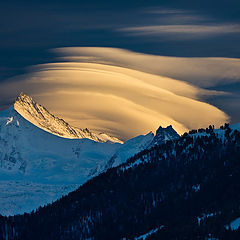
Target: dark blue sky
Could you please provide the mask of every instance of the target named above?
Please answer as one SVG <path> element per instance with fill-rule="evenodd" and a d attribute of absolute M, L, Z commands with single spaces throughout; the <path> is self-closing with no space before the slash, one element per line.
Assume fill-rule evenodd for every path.
<path fill-rule="evenodd" d="M 63 1 L 60 0 L 56 1 L 1 1 L 0 8 L 0 22 L 1 26 L 0 45 L 0 78 L 1 80 L 12 74 L 23 69 L 25 66 L 48 61 L 51 56 L 47 51 L 50 48 L 69 46 L 108 46 L 124 48 L 136 51 L 163 55 L 180 56 L 213 56 L 240 57 L 240 33 L 220 34 L 202 37 L 179 39 L 174 37 L 145 35 L 143 36 L 127 34 L 118 30 L 122 28 L 151 25 L 166 24 L 202 24 L 206 25 L 213 24 L 226 25 L 224 24 L 240 23 L 240 2 L 232 0 L 228 1 L 150 1 L 141 1 L 137 0 L 127 1 Z M 184 17 L 186 17 L 186 21 L 182 22 Z"/>
<path fill-rule="evenodd" d="M 10 77 L 24 72 L 27 66 L 53 61 L 54 55 L 48 50 L 52 48 L 76 46 L 102 46 L 123 48 L 139 52 L 170 56 L 205 57 L 229 57 L 240 58 L 240 1 L 236 0 L 180 1 L 175 0 L 167 1 L 155 1 L 151 0 L 145 1 L 134 0 L 130 1 L 102 1 L 98 0 L 88 1 L 45 1 L 26 1 L 1 1 L 0 6 L 0 81 L 4 81 Z M 237 107 L 231 108 L 221 103 L 221 108 L 233 116 Z M 240 88 L 237 83 L 234 87 L 235 98 L 239 98 Z M 221 90 L 228 89 L 232 86 L 226 85 L 218 88 Z M 219 106 L 219 99 L 213 98 L 212 102 Z M 181 26 L 180 30 L 176 25 Z"/>

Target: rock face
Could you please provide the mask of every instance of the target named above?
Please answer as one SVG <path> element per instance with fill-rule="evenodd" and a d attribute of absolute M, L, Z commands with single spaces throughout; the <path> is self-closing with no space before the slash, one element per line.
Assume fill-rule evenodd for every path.
<path fill-rule="evenodd" d="M 161 126 L 157 129 L 156 134 L 151 143 L 150 146 L 151 147 L 155 145 L 159 145 L 165 143 L 167 141 L 172 140 L 170 141 L 176 140 L 180 137 L 179 136 L 177 132 L 173 129 L 171 125 L 170 125 L 165 128 L 161 127 Z"/>
<path fill-rule="evenodd" d="M 99 142 L 106 142 L 108 141 L 113 143 L 116 142 L 122 143 L 122 141 L 114 137 L 108 135 L 104 133 L 97 133 L 93 131 L 86 128 L 84 129 L 77 128 L 70 125 L 62 119 L 57 117 L 50 113 L 47 109 L 36 102 L 29 96 L 23 93 L 21 93 L 17 98 L 14 104 L 14 108 L 20 115 L 33 124 L 38 127 L 46 131 L 58 136 L 67 138 L 76 139 L 87 138 Z"/>

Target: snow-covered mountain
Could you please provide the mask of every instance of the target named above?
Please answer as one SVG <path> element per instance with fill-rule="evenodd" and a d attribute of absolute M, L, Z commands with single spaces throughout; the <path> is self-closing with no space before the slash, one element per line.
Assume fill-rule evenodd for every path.
<path fill-rule="evenodd" d="M 38 127 L 55 135 L 67 138 L 77 139 L 86 138 L 96 141 L 101 142 L 117 142 L 122 143 L 122 141 L 114 137 L 110 136 L 105 133 L 97 133 L 87 128 L 83 129 L 78 128 L 71 126 L 66 122 L 64 120 L 57 117 L 50 113 L 47 109 L 36 102 L 29 96 L 23 93 L 21 93 L 17 98 L 14 104 L 14 109 L 23 117 L 30 122 Z"/>
<path fill-rule="evenodd" d="M 81 183 L 90 176 L 94 175 L 94 173 L 100 171 L 101 167 L 105 165 L 105 163 L 119 148 L 122 145 L 118 143 L 113 144 L 107 143 L 100 143 L 86 138 L 82 139 L 71 139 L 59 137 L 43 130 L 35 126 L 24 118 L 12 107 L 4 111 L 0 112 L 0 168 L 2 172 L 1 177 L 2 179 L 4 175 L 10 176 L 8 172 L 11 172 L 11 176 L 15 175 L 15 178 L 23 178 L 43 182 L 49 182 L 66 183 L 70 182 Z"/>
<path fill-rule="evenodd" d="M 169 141 L 165 144 L 156 145 L 141 152 L 132 157 L 125 163 L 109 170 L 94 178 L 67 196 L 52 204 L 33 213 L 11 218 L 0 218 L 0 235 L 4 239 L 89 239 L 197 239 L 240 239 L 240 214 L 239 210 L 240 198 L 240 170 L 239 165 L 240 153 L 239 149 L 240 143 L 240 137 L 239 124 L 232 126 L 226 124 L 215 130 L 212 125 L 205 129 L 192 130 L 175 141 Z M 144 135 L 128 141 L 129 146 L 136 144 L 140 138 L 144 140 Z M 147 137 L 150 142 L 153 136 L 150 132 Z M 32 185 L 33 192 L 39 187 Z M 142 140 L 143 144 L 149 142 Z M 165 132 L 162 128 L 159 132 Z"/>
<path fill-rule="evenodd" d="M 149 132 L 148 134 L 144 135 L 140 135 L 127 141 L 122 145 L 121 145 L 119 149 L 112 157 L 109 161 L 106 166 L 106 168 L 113 167 L 117 166 L 123 163 L 131 156 L 133 156 L 141 151 L 145 149 L 148 149 L 154 146 L 154 145 L 158 145 L 166 143 L 168 141 L 172 141 L 176 140 L 180 137 L 177 132 L 173 129 L 171 125 L 170 125 L 165 128 L 160 126 L 157 130 L 155 136 L 153 132 Z"/>
<path fill-rule="evenodd" d="M 85 182 L 90 178 L 103 170 L 108 160 L 112 157 L 122 144 L 118 143 L 101 143 L 86 138 L 82 139 L 70 139 L 57 136 L 50 133 L 34 125 L 21 116 L 12 106 L 8 109 L 0 112 L 0 181 L 4 181 L 5 185 L 1 184 L 0 202 L 4 199 L 9 205 L 0 204 L 0 213 L 5 213 L 4 209 L 8 209 L 8 213 L 14 214 L 23 212 L 29 210 L 24 202 L 31 198 L 31 202 L 36 203 L 35 208 L 41 204 L 45 198 L 49 200 L 51 195 L 52 198 L 50 202 L 56 198 L 55 194 L 51 194 L 45 186 L 45 184 L 55 185 L 60 192 L 59 197 L 67 191 L 61 191 L 65 186 L 70 191 L 73 189 L 66 186 L 76 184 L 80 185 Z M 17 181 L 22 183 L 19 185 L 21 189 L 17 195 L 5 194 L 13 184 L 8 185 L 8 182 Z M 32 183 L 37 184 L 39 189 L 42 186 L 41 195 L 36 191 L 32 191 Z M 33 200 L 38 198 L 39 201 Z M 63 186 L 60 189 L 59 185 Z"/>
<path fill-rule="evenodd" d="M 122 145 L 120 147 L 116 152 L 111 158 L 106 165 L 105 169 L 112 167 L 118 166 L 119 165 L 126 161 L 129 157 L 133 156 L 137 153 L 149 147 L 154 138 L 154 134 L 151 132 L 147 133 L 149 134 L 144 135 L 140 135 L 127 141 Z"/>
<path fill-rule="evenodd" d="M 77 131 L 66 123 L 65 121 L 53 116 L 46 109 L 35 102 L 28 96 L 21 94 L 17 99 L 13 106 L 6 110 L 0 112 L 0 214 L 17 214 L 32 210 L 43 204 L 50 202 L 71 191 L 91 178 L 111 167 L 116 166 L 124 162 L 130 157 L 142 150 L 149 147 L 155 138 L 153 133 L 139 136 L 129 140 L 123 144 L 111 141 L 102 142 L 102 140 L 95 141 L 97 136 L 90 132 L 87 139 L 82 134 L 80 139 L 74 136 L 81 133 L 81 130 Z M 93 141 L 88 138 L 95 136 Z M 57 136 L 61 134 L 66 136 L 64 137 Z M 171 138 L 163 137 L 165 140 Z"/>

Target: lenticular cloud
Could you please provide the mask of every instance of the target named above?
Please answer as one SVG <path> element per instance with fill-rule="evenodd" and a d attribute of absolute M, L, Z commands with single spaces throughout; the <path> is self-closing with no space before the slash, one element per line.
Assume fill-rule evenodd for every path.
<path fill-rule="evenodd" d="M 115 55 L 115 61 L 111 61 L 113 52 L 108 49 L 109 56 L 99 58 L 99 49 L 91 48 L 91 54 L 84 54 L 76 49 L 69 48 L 65 48 L 63 53 L 61 49 L 62 58 L 62 62 L 44 64 L 33 67 L 29 73 L 23 75 L 1 84 L 0 89 L 1 95 L 7 97 L 5 94 L 17 95 L 19 91 L 23 91 L 32 96 L 40 103 L 48 108 L 53 112 L 73 125 L 83 128 L 87 127 L 110 133 L 124 140 L 137 135 L 153 131 L 160 125 L 164 127 L 171 124 L 180 134 L 189 129 L 208 126 L 210 123 L 218 126 L 229 119 L 226 114 L 215 107 L 199 100 L 199 96 L 203 94 L 219 94 L 216 92 L 207 91 L 180 80 L 161 75 L 144 72 L 145 68 L 142 71 L 134 69 L 123 61 L 123 54 Z M 127 58 L 127 51 L 124 51 L 124 58 Z M 141 58 L 143 54 L 135 54 L 137 55 Z M 97 50 L 94 56 L 94 49 Z"/>

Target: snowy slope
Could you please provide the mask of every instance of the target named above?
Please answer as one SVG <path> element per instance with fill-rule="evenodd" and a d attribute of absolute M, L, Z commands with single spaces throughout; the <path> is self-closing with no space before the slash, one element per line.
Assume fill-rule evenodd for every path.
<path fill-rule="evenodd" d="M 121 144 L 100 143 L 87 139 L 69 139 L 56 136 L 41 129 L 35 126 L 26 120 L 11 107 L 9 109 L 0 113 L 0 170 L 2 173 L 0 178 L 6 178 L 13 176 L 33 180 L 40 182 L 47 181 L 60 183 L 61 182 L 65 183 L 70 182 L 81 183 L 90 176 L 94 175 L 94 173 L 101 169 L 105 162 L 117 151 Z M 12 175 L 8 175 L 10 171 Z"/>
<path fill-rule="evenodd" d="M 178 133 L 173 129 L 171 125 L 164 128 L 160 126 L 157 130 L 155 135 L 151 132 L 145 135 L 140 135 L 125 142 L 113 156 L 108 163 L 107 162 L 106 168 L 113 167 L 117 166 L 126 161 L 126 159 L 130 157 L 128 156 L 133 156 L 141 151 L 145 149 L 150 148 L 157 144 L 159 145 L 162 144 L 166 143 L 168 141 L 173 141 L 178 139 L 179 137 Z"/>
<path fill-rule="evenodd" d="M 130 157 L 142 150 L 150 146 L 155 137 L 153 133 L 145 135 L 141 135 L 127 141 L 123 144 L 113 142 L 107 134 L 93 135 L 93 133 L 87 132 L 91 135 L 86 136 L 73 134 L 82 134 L 81 130 L 77 131 L 62 120 L 53 116 L 46 109 L 35 102 L 28 96 L 21 94 L 17 99 L 13 106 L 6 110 L 0 112 L 0 214 L 8 214 L 12 215 L 31 211 L 43 204 L 46 204 L 55 200 L 64 194 L 66 194 L 98 174 L 112 166 L 116 166 L 124 162 Z M 90 140 L 91 136 L 98 136 L 97 141 Z M 65 135 L 65 137 L 61 137 L 57 135 Z"/>
<path fill-rule="evenodd" d="M 34 209 L 40 206 L 43 206 L 54 201 L 58 199 L 63 195 L 65 195 L 70 192 L 76 189 L 79 185 L 59 185 L 43 184 L 21 181 L 0 181 L 0 214 L 7 216 L 15 214 L 20 214 L 26 212 L 30 212 Z"/>
<path fill-rule="evenodd" d="M 35 126 L 20 115 L 13 106 L 8 109 L 0 112 L 0 214 L 17 214 L 32 210 L 43 204 L 51 202 L 63 195 L 74 189 L 70 186 L 78 186 L 82 184 L 92 177 L 106 169 L 106 165 L 109 161 L 124 144 L 116 143 L 102 143 L 86 139 L 70 139 L 57 136 Z M 129 148 L 135 148 L 134 152 L 130 151 L 127 147 L 123 150 L 119 162 L 124 162 L 136 151 L 140 150 L 143 142 L 144 137 L 140 137 L 139 141 L 135 141 Z M 14 185 L 17 181 L 19 183 Z"/>
<path fill-rule="evenodd" d="M 154 134 L 151 132 L 147 133 L 149 134 L 144 135 L 140 135 L 127 141 L 122 145 L 121 145 L 119 149 L 111 158 L 106 165 L 106 169 L 110 167 L 114 167 L 117 166 L 126 161 L 129 157 L 133 156 L 137 153 L 145 149 L 150 145 L 154 138 Z"/>
<path fill-rule="evenodd" d="M 112 137 L 104 133 L 96 133 L 86 128 L 85 129 L 81 129 L 71 126 L 66 122 L 64 120 L 57 117 L 50 113 L 47 109 L 36 102 L 29 96 L 23 93 L 21 93 L 17 98 L 14 104 L 14 109 L 22 116 L 27 120 L 36 126 L 55 135 L 67 138 L 78 138 L 76 139 L 87 138 L 96 141 L 100 142 L 104 142 L 108 141 L 113 143 L 116 142 L 122 143 L 122 141 L 114 137 Z"/>
<path fill-rule="evenodd" d="M 112 157 L 122 144 L 116 143 L 101 143 L 93 141 L 89 139 L 69 139 L 56 136 L 37 127 L 25 119 L 12 107 L 4 111 L 0 112 L 0 184 L 1 188 L 0 195 L 0 214 L 17 214 L 32 210 L 48 202 L 50 202 L 74 189 L 70 187 L 64 188 L 67 185 L 80 185 L 103 170 L 108 160 Z M 7 183 L 10 181 L 19 182 L 18 188 L 19 194 L 14 194 L 14 185 Z M 37 184 L 38 191 L 33 191 L 33 184 Z M 52 184 L 51 188 L 47 188 L 45 184 Z M 8 190 L 9 194 L 6 197 Z M 54 184 L 56 188 L 54 191 Z"/>

